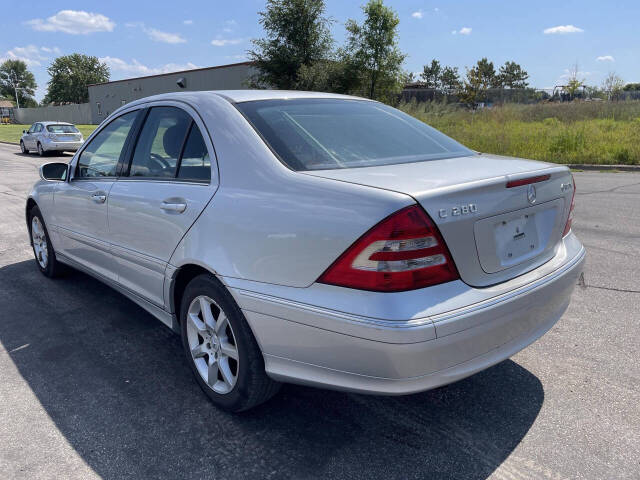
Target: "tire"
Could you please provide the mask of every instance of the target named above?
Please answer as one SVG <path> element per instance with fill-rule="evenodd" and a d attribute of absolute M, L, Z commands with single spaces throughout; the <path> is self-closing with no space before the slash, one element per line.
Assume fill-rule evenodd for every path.
<path fill-rule="evenodd" d="M 38 142 L 37 145 L 37 150 L 38 154 L 40 157 L 44 157 L 45 155 L 45 151 L 44 151 L 40 142 Z"/>
<path fill-rule="evenodd" d="M 230 294 L 219 281 L 209 274 L 203 274 L 194 278 L 186 287 L 182 299 L 180 310 L 182 341 L 186 358 L 199 385 L 214 404 L 223 409 L 232 412 L 244 411 L 263 403 L 276 394 L 281 386 L 266 375 L 263 357 L 246 319 Z M 207 323 L 202 321 L 205 315 L 209 318 Z M 237 360 L 233 358 L 234 347 Z M 207 309 L 211 316 L 206 315 Z"/>
<path fill-rule="evenodd" d="M 55 251 L 50 240 L 46 226 L 41 213 L 38 207 L 34 206 L 29 213 L 29 233 L 31 237 L 32 248 L 38 268 L 46 277 L 53 278 L 60 276 L 64 271 L 64 266 L 57 261 Z"/>
<path fill-rule="evenodd" d="M 23 141 L 21 139 L 20 143 L 20 147 L 23 154 L 28 154 L 29 152 L 28 148 L 27 150 L 26 148 Z"/>

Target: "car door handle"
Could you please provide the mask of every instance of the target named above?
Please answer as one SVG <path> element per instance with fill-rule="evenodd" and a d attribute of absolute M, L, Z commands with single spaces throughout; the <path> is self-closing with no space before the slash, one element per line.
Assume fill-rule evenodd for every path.
<path fill-rule="evenodd" d="M 160 208 L 167 212 L 182 213 L 186 210 L 188 204 L 184 203 L 176 203 L 163 201 Z"/>
<path fill-rule="evenodd" d="M 91 197 L 92 200 L 97 203 L 105 203 L 106 199 L 106 194 L 98 193 L 94 194 L 92 194 Z"/>

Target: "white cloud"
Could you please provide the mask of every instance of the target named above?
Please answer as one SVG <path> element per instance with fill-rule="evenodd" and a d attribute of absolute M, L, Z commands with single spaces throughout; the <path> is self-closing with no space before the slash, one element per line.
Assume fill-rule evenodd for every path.
<path fill-rule="evenodd" d="M 56 54 L 56 55 L 60 55 L 61 52 L 59 48 L 57 47 L 41 47 L 41 49 L 43 52 Z"/>
<path fill-rule="evenodd" d="M 544 34 L 562 34 L 579 33 L 584 32 L 584 30 L 573 25 L 561 25 L 559 26 L 551 27 L 544 30 L 543 31 Z"/>
<path fill-rule="evenodd" d="M 613 56 L 609 55 L 605 55 L 603 56 L 598 56 L 596 59 L 597 61 L 602 62 L 614 62 L 615 60 Z"/>
<path fill-rule="evenodd" d="M 128 62 L 119 58 L 107 56 L 99 58 L 100 61 L 106 63 L 113 72 L 120 72 L 126 74 L 138 76 L 155 75 L 155 74 L 168 73 L 178 71 L 195 69 L 200 67 L 190 62 L 183 64 L 170 63 L 157 67 L 150 67 L 141 63 L 133 58 L 131 62 Z"/>
<path fill-rule="evenodd" d="M 143 30 L 148 36 L 153 41 L 171 44 L 185 43 L 186 41 L 180 34 L 165 32 L 152 28 L 144 28 Z"/>
<path fill-rule="evenodd" d="M 230 20 L 225 21 L 225 27 L 223 28 L 223 32 L 228 33 L 232 33 L 236 28 L 238 24 L 235 20 L 232 19 Z"/>
<path fill-rule="evenodd" d="M 187 20 L 183 20 L 183 24 L 186 25 L 191 25 L 193 24 L 193 20 L 189 19 Z"/>
<path fill-rule="evenodd" d="M 54 54 L 58 55 L 61 53 L 58 47 L 38 47 L 34 45 L 28 45 L 24 47 L 16 47 L 6 52 L 0 58 L 0 62 L 7 60 L 20 60 L 25 62 L 28 66 L 32 67 L 41 66 L 43 62 L 49 59 L 49 54 Z"/>
<path fill-rule="evenodd" d="M 112 32 L 116 24 L 107 17 L 101 14 L 70 10 L 62 10 L 54 15 L 45 19 L 35 19 L 25 22 L 35 30 L 50 32 L 56 32 L 58 31 L 71 34 L 88 34 L 96 32 Z"/>
<path fill-rule="evenodd" d="M 462 27 L 459 31 L 453 30 L 451 33 L 454 35 L 458 34 L 463 35 L 470 35 L 472 32 L 472 28 L 470 27 Z"/>
<path fill-rule="evenodd" d="M 231 45 L 236 45 L 241 43 L 245 40 L 241 38 L 229 39 L 223 39 L 219 38 L 211 41 L 212 46 L 221 47 Z"/>
<path fill-rule="evenodd" d="M 140 22 L 128 22 L 124 25 L 129 28 L 141 28 L 144 33 L 153 41 L 164 43 L 172 44 L 185 43 L 186 39 L 179 34 L 175 33 L 164 32 L 157 29 L 146 26 L 144 22 Z"/>
<path fill-rule="evenodd" d="M 423 17 L 423 11 L 421 10 L 419 10 L 414 12 L 410 15 L 414 18 L 418 19 L 422 19 Z"/>

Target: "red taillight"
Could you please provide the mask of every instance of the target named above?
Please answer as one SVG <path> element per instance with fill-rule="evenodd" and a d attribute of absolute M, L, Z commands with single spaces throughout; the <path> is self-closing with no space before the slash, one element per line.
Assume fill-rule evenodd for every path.
<path fill-rule="evenodd" d="M 410 290 L 443 283 L 460 278 L 449 252 L 437 228 L 426 213 L 417 204 L 405 208 L 384 219 L 361 237 L 330 266 L 317 281 L 319 282 L 357 289 L 390 292 Z"/>
<path fill-rule="evenodd" d="M 548 180 L 552 176 L 549 174 L 544 175 L 536 176 L 522 179 L 509 181 L 506 185 L 506 188 L 511 188 L 540 182 Z"/>
<path fill-rule="evenodd" d="M 563 233 L 563 237 L 567 235 L 570 232 L 572 223 L 573 215 L 575 204 L 575 192 L 576 190 L 575 181 L 572 176 L 572 180 L 573 188 L 571 201 L 569 213 L 565 227 Z"/>

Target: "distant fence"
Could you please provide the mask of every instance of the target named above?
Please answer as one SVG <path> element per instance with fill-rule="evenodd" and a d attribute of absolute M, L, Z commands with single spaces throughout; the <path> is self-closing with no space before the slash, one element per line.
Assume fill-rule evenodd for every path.
<path fill-rule="evenodd" d="M 22 108 L 13 110 L 16 122 L 23 124 L 31 124 L 40 121 L 57 121 L 78 124 L 92 124 L 91 110 L 88 102 L 82 104 L 75 104 L 56 106 L 52 106 L 29 108 Z"/>
<path fill-rule="evenodd" d="M 590 98 L 585 91 L 579 90 L 573 98 L 565 94 L 556 93 L 553 97 L 553 89 L 535 89 L 531 88 L 521 89 L 505 89 L 493 88 L 487 90 L 476 100 L 486 104 L 515 103 L 528 104 L 551 100 L 552 101 L 568 101 L 574 98 L 579 99 L 586 99 Z M 414 102 L 445 101 L 448 103 L 456 103 L 460 102 L 460 98 L 456 91 L 452 90 L 448 91 L 437 89 L 414 87 L 405 87 L 400 94 L 400 101 L 407 102 Z M 614 100 L 640 100 L 640 91 L 622 91 L 617 94 Z"/>

